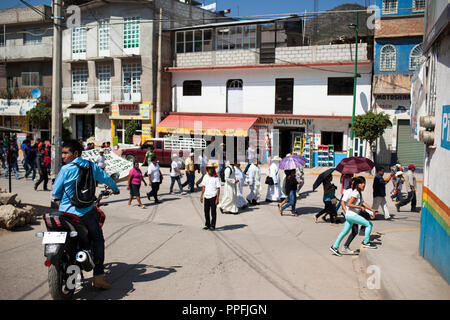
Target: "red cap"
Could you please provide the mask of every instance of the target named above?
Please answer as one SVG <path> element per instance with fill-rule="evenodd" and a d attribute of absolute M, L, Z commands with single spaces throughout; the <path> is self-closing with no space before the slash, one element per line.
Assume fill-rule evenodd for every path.
<path fill-rule="evenodd" d="M 410 169 L 415 168 L 413 169 L 417 168 L 414 164 L 410 164 L 408 167 L 408 169 Z"/>

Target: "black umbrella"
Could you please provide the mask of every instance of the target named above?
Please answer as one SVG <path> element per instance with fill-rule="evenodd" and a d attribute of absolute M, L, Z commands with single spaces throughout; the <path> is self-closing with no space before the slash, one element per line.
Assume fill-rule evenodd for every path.
<path fill-rule="evenodd" d="M 316 180 L 313 185 L 313 191 L 322 184 L 325 179 L 330 175 L 331 175 L 335 168 L 331 168 L 321 173 Z"/>

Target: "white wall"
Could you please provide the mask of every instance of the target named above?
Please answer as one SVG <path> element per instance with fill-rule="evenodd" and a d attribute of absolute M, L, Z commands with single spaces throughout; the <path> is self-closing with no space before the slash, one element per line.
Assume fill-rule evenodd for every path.
<path fill-rule="evenodd" d="M 352 116 L 353 96 L 327 96 L 327 89 L 328 77 L 353 77 L 353 66 L 328 66 L 321 69 L 331 70 L 336 72 L 325 71 L 304 67 L 278 68 L 218 70 L 200 71 L 183 71 L 173 72 L 172 85 L 177 87 L 174 90 L 174 100 L 176 104 L 172 109 L 181 112 L 226 113 L 226 84 L 229 79 L 243 79 L 243 114 L 275 114 L 275 78 L 294 78 L 293 115 L 302 115 Z M 364 65 L 357 68 L 362 77 L 358 79 L 356 114 L 361 114 L 369 109 L 371 93 L 371 66 Z M 183 96 L 183 84 L 184 80 L 202 80 L 202 96 Z"/>

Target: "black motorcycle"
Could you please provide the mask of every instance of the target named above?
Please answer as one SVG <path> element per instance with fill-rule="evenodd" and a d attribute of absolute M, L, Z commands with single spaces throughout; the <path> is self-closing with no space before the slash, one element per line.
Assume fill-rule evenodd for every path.
<path fill-rule="evenodd" d="M 43 238 L 43 244 L 45 245 L 44 254 L 46 258 L 45 265 L 49 268 L 48 273 L 48 281 L 50 293 L 54 300 L 64 300 L 71 299 L 76 289 L 79 289 L 80 281 L 84 279 L 83 275 L 83 271 L 90 272 L 94 267 L 92 248 L 92 241 L 89 236 L 87 228 L 82 223 L 76 215 L 55 211 L 42 214 L 48 232 L 38 232 L 35 237 Z M 101 228 L 104 224 L 105 216 L 103 212 L 100 208 L 102 199 L 108 197 L 113 193 L 106 187 L 96 199 L 94 205 L 97 211 L 98 219 Z M 51 208 L 55 208 L 54 203 Z"/>

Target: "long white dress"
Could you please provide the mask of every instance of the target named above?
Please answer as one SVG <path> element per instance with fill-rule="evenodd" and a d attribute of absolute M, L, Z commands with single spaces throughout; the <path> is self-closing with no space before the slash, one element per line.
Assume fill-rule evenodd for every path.
<path fill-rule="evenodd" d="M 278 163 L 275 162 L 270 165 L 269 170 L 269 175 L 273 180 L 275 184 L 273 185 L 268 185 L 266 199 L 270 201 L 279 201 L 282 196 L 280 176 L 280 172 L 279 168 Z"/>
<path fill-rule="evenodd" d="M 248 171 L 248 179 L 247 179 L 250 189 L 250 194 L 245 198 L 250 202 L 254 200 L 257 201 L 260 199 L 261 189 L 261 175 L 260 168 L 254 164 L 251 164 Z"/>
<path fill-rule="evenodd" d="M 237 199 L 236 203 L 238 208 L 242 208 L 246 206 L 247 206 L 247 202 L 244 197 L 243 194 L 243 188 L 245 181 L 245 176 L 243 173 L 243 172 L 240 167 L 235 166 L 234 168 L 235 170 L 235 175 L 237 180 L 239 180 L 239 182 L 237 186 Z"/>
<path fill-rule="evenodd" d="M 237 185 L 235 181 L 236 180 L 234 167 L 230 166 L 225 168 L 224 176 L 225 178 L 225 182 L 223 187 L 224 191 L 224 195 L 219 203 L 218 208 L 222 209 L 224 213 L 225 212 L 238 213 L 238 208 L 236 204 L 237 200 Z"/>

